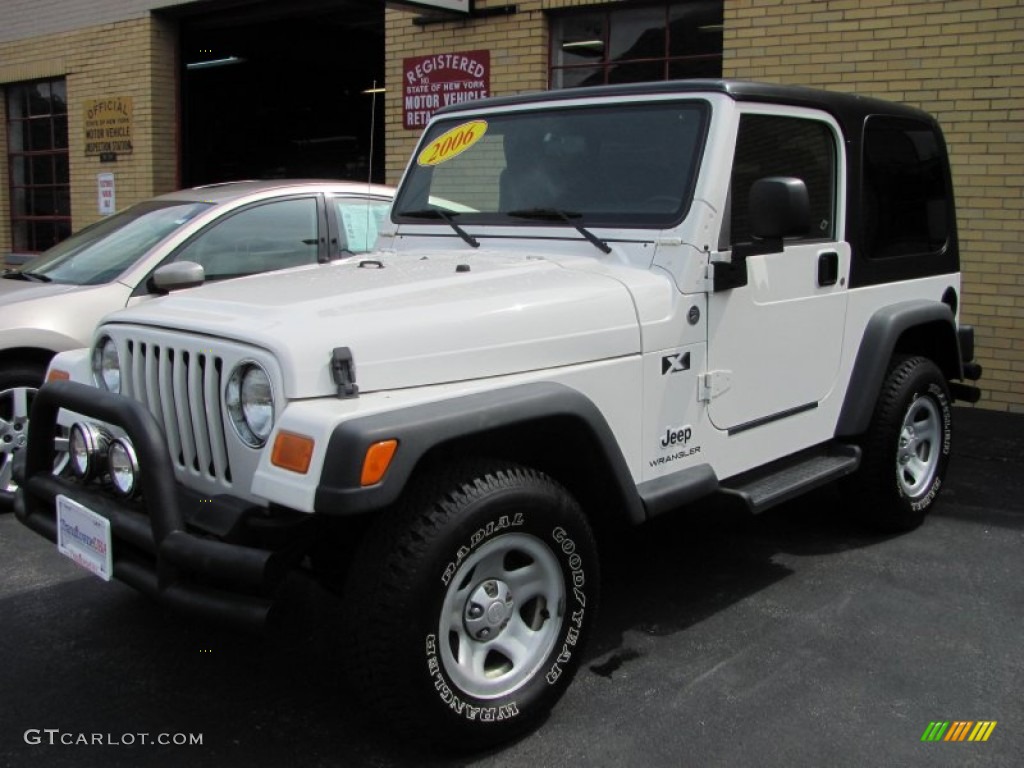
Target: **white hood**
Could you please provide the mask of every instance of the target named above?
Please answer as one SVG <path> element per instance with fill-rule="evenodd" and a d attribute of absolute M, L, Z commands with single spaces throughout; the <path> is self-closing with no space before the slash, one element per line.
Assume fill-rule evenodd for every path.
<path fill-rule="evenodd" d="M 336 392 L 329 365 L 333 348 L 348 347 L 354 356 L 358 386 L 363 392 L 460 381 L 607 359 L 640 352 L 640 334 L 632 297 L 619 281 L 533 256 L 480 249 L 468 255 L 426 251 L 374 254 L 381 262 L 352 260 L 235 280 L 156 300 L 111 316 L 107 322 L 149 325 L 222 337 L 268 349 L 280 362 L 288 398 L 320 396 Z"/>

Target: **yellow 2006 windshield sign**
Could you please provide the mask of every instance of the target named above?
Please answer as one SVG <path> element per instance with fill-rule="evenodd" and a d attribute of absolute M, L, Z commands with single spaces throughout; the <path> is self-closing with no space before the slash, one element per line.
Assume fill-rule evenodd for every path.
<path fill-rule="evenodd" d="M 424 148 L 417 157 L 417 163 L 422 166 L 434 166 L 452 159 L 468 149 L 483 137 L 487 130 L 487 122 L 483 120 L 474 120 L 460 125 L 443 133 Z"/>

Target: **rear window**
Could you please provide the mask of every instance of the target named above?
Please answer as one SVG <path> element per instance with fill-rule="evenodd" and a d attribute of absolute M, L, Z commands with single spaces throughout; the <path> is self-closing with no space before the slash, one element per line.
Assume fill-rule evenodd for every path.
<path fill-rule="evenodd" d="M 880 116 L 868 119 L 864 143 L 863 227 L 865 253 L 870 258 L 881 259 L 941 252 L 945 248 L 950 236 L 952 214 L 951 195 L 948 188 L 944 146 L 933 126 L 924 122 Z"/>

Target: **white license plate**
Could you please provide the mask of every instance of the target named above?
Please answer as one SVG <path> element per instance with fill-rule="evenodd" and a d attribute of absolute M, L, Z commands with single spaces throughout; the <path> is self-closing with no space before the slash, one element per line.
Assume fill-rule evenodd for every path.
<path fill-rule="evenodd" d="M 59 552 L 68 557 L 80 566 L 107 581 L 111 580 L 112 570 L 112 553 L 110 521 L 66 496 L 58 495 L 56 499 L 57 505 L 57 543 Z"/>

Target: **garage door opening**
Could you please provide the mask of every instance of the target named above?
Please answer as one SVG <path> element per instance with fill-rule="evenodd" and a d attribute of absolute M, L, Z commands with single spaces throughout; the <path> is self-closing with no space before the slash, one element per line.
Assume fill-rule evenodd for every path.
<path fill-rule="evenodd" d="M 384 3 L 355 0 L 300 2 L 269 2 L 238 5 L 181 18 L 181 47 L 182 181 L 187 186 L 242 179 L 285 178 L 338 178 L 382 182 L 384 177 L 383 97 L 370 91 L 382 86 L 384 78 Z"/>

